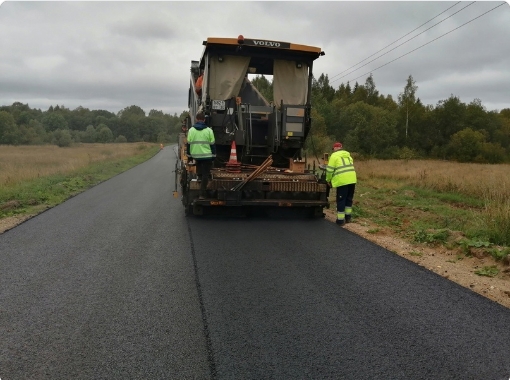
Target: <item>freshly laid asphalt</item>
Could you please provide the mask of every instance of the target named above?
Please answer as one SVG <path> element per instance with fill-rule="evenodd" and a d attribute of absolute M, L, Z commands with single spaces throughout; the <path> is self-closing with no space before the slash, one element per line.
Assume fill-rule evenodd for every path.
<path fill-rule="evenodd" d="M 365 240 L 325 220 L 311 220 L 296 218 L 212 218 L 186 217 L 179 199 L 173 198 L 175 153 L 169 146 L 148 161 L 89 190 L 0 235 L 0 379 L 424 379 L 501 380 L 510 378 L 510 310 Z"/>

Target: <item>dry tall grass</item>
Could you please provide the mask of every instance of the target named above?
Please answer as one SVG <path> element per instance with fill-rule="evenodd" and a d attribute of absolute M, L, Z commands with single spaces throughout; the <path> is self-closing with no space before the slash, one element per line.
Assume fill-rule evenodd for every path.
<path fill-rule="evenodd" d="M 358 160 L 354 163 L 360 181 L 379 178 L 402 180 L 412 185 L 442 192 L 457 192 L 484 200 L 485 208 L 482 216 L 495 241 L 510 244 L 510 165 L 506 164 L 494 165 L 427 160 L 372 160 L 362 161 Z"/>
<path fill-rule="evenodd" d="M 485 197 L 489 194 L 506 199 L 510 198 L 510 165 L 504 164 L 494 165 L 428 160 L 373 160 L 361 161 L 357 160 L 355 164 L 360 179 L 377 178 L 383 178 L 403 180 L 413 185 L 441 191 L 457 192 L 476 197 Z"/>
<path fill-rule="evenodd" d="M 53 145 L 35 146 L 12 146 L 0 145 L 0 187 L 7 187 L 16 185 L 24 181 L 55 174 L 67 174 L 91 164 L 91 163 L 109 160 L 113 160 L 133 156 L 145 147 L 155 145 L 147 143 L 128 143 L 124 144 L 82 144 L 67 148 L 61 148 Z"/>

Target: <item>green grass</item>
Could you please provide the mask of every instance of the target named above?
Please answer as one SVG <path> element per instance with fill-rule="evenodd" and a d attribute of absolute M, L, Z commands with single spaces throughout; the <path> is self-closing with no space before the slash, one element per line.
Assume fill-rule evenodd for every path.
<path fill-rule="evenodd" d="M 509 254 L 510 248 L 503 247 L 502 250 L 490 250 L 493 244 L 505 245 L 505 239 L 498 240 L 494 238 L 494 229 L 486 220 L 483 214 L 485 205 L 483 199 L 454 192 L 441 192 L 428 188 L 422 188 L 410 185 L 403 180 L 374 178 L 359 182 L 356 186 L 353 210 L 354 217 L 365 218 L 375 225 L 369 232 L 374 233 L 385 227 L 389 227 L 401 237 L 411 242 L 437 246 L 442 245 L 449 249 L 461 248 L 468 255 L 471 248 L 478 248 L 487 249 L 487 253 L 491 253 L 495 260 L 500 260 Z"/>
<path fill-rule="evenodd" d="M 470 253 L 470 249 L 473 248 L 487 248 L 491 246 L 491 243 L 486 241 L 477 240 L 463 239 L 458 243 L 461 247 L 464 253 L 466 254 Z"/>
<path fill-rule="evenodd" d="M 158 147 L 140 149 L 137 155 L 129 158 L 94 163 L 84 168 L 69 174 L 63 175 L 53 175 L 39 178 L 6 188 L 0 188 L 0 218 L 17 215 L 22 215 L 36 213 L 44 209 L 54 206 L 63 202 L 67 199 L 139 164 L 147 160 L 158 152 Z"/>
<path fill-rule="evenodd" d="M 357 184 L 355 199 L 355 207 L 362 210 L 362 216 L 370 219 L 382 226 L 389 226 L 401 231 L 409 230 L 408 224 L 412 224 L 411 229 L 415 232 L 421 230 L 432 230 L 443 229 L 467 231 L 478 230 L 474 218 L 475 210 L 483 208 L 483 203 L 479 200 L 457 194 L 442 194 L 429 189 L 422 189 L 406 185 L 404 182 L 400 183 L 394 180 L 382 182 L 379 179 L 377 188 L 361 183 Z M 384 182 L 388 182 L 386 187 Z M 363 193 L 363 197 L 358 196 Z"/>
<path fill-rule="evenodd" d="M 419 230 L 415 232 L 414 241 L 421 243 L 432 244 L 430 245 L 442 244 L 446 244 L 447 240 L 450 235 L 449 231 L 445 229 L 440 229 L 442 230 L 431 231 Z"/>
<path fill-rule="evenodd" d="M 480 276 L 493 277 L 497 276 L 498 273 L 499 275 L 499 268 L 498 270 L 497 266 L 484 266 L 483 268 L 476 271 L 474 273 Z"/>
<path fill-rule="evenodd" d="M 501 250 L 496 248 L 490 249 L 489 252 L 493 258 L 497 261 L 500 261 L 507 257 L 509 254 L 510 256 L 510 247 L 509 249 L 508 247 Z"/>

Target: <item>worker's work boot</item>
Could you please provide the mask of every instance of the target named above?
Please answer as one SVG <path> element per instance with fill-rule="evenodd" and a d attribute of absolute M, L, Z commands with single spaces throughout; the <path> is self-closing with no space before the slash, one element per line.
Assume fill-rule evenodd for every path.
<path fill-rule="evenodd" d="M 203 176 L 203 177 L 200 184 L 200 188 L 199 195 L 200 195 L 199 199 L 203 199 L 207 198 L 207 188 L 208 180 L 207 176 Z"/>
<path fill-rule="evenodd" d="M 346 215 L 345 217 L 345 221 L 346 223 L 350 223 L 352 218 L 351 219 L 351 215 Z"/>
<path fill-rule="evenodd" d="M 346 222 L 345 223 L 345 219 L 337 219 L 336 222 L 337 225 L 344 226 Z"/>

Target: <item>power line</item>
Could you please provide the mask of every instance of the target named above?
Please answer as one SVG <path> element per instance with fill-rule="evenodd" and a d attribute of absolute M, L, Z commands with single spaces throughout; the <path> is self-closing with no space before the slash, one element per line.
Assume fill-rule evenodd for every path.
<path fill-rule="evenodd" d="M 475 1 L 474 1 L 462 8 L 456 12 L 437 23 L 418 34 L 411 38 L 398 45 L 392 49 L 384 53 L 363 65 L 352 71 L 338 78 L 331 82 L 337 81 L 338 80 L 353 73 L 354 72 L 376 60 L 403 45 L 424 33 L 441 23 L 446 20 L 450 18 L 461 11 L 475 3 Z"/>
<path fill-rule="evenodd" d="M 459 1 L 431 19 L 406 34 L 393 42 L 374 53 L 366 58 L 336 75 L 329 79 L 332 79 L 337 76 L 353 68 L 359 64 L 365 61 L 383 50 L 397 42 L 403 38 L 417 30 L 434 19 L 438 17 L 461 2 L 462 1 Z"/>
<path fill-rule="evenodd" d="M 386 63 L 360 76 L 349 81 L 347 82 L 351 82 L 372 73 L 372 72 L 377 70 L 403 57 L 408 55 L 417 50 L 433 42 L 454 31 L 460 28 L 481 17 L 490 12 L 503 5 L 508 4 L 505 2 L 497 6 L 472 19 L 463 24 L 456 28 L 422 45 L 417 48 L 412 50 L 409 52 L 398 57 L 393 60 Z"/>

